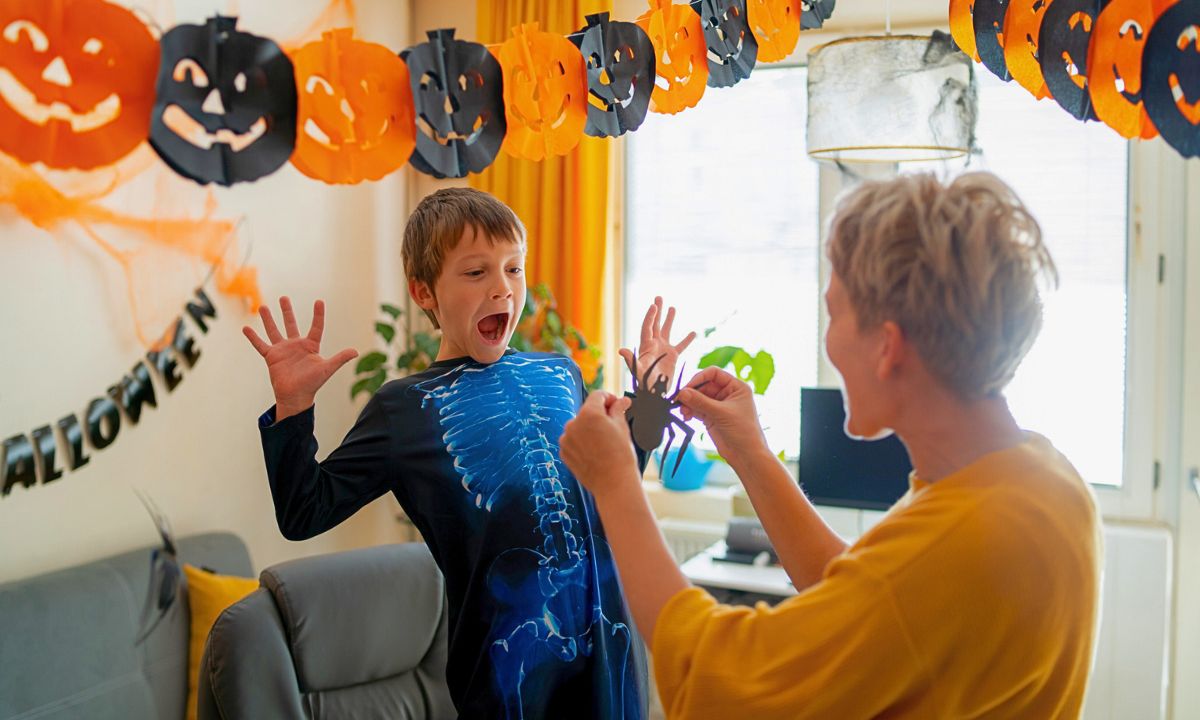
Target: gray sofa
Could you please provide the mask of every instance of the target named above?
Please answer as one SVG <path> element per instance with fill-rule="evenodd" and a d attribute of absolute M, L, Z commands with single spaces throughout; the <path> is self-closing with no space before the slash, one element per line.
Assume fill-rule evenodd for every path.
<path fill-rule="evenodd" d="M 185 715 L 190 620 L 185 591 L 172 610 L 141 646 L 133 645 L 149 579 L 151 546 L 134 551 L 56 572 L 0 585 L 0 720 L 139 720 L 182 719 Z M 180 560 L 227 574 L 251 576 L 252 570 L 248 551 L 240 539 L 229 533 L 188 536 L 177 541 Z"/>
<path fill-rule="evenodd" d="M 442 578 L 425 544 L 418 543 L 375 547 L 290 561 L 269 568 L 260 575 L 260 588 L 222 613 L 211 630 L 201 665 L 198 704 L 200 720 L 255 720 L 277 718 L 432 720 L 456 717 L 445 682 L 448 622 Z"/>

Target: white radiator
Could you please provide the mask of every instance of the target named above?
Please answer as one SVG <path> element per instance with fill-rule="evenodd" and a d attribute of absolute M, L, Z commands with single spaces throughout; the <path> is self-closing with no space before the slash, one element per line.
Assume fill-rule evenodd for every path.
<path fill-rule="evenodd" d="M 1105 525 L 1105 554 L 1100 633 L 1083 715 L 1084 720 L 1154 720 L 1166 717 L 1172 574 L 1172 540 L 1167 529 L 1149 527 Z"/>

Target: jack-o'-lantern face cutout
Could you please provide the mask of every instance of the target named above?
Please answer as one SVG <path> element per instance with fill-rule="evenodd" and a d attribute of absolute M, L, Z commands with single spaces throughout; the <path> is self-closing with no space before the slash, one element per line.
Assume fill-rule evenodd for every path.
<path fill-rule="evenodd" d="M 570 36 L 585 59 L 588 84 L 588 117 L 584 134 L 597 137 L 614 137 L 639 128 L 647 114 L 656 71 L 655 51 L 649 36 L 635 23 L 608 20 L 608 12 L 586 16 L 587 26 Z"/>
<path fill-rule="evenodd" d="M 439 178 L 464 177 L 469 173 L 478 173 L 490 166 L 501 148 L 507 128 L 504 106 L 502 69 L 496 59 L 482 44 L 454 39 L 454 29 L 438 29 L 427 33 L 428 41 L 405 50 L 400 54 L 408 65 L 412 87 L 417 129 L 416 148 L 409 162 L 419 171 Z"/>
<path fill-rule="evenodd" d="M 1010 0 L 975 0 L 972 13 L 975 39 L 975 48 L 979 58 L 986 68 L 1002 80 L 1007 81 L 1012 79 L 1007 67 L 1004 50 L 1007 39 L 1004 32 L 1005 22 Z"/>
<path fill-rule="evenodd" d="M 1147 113 L 1163 139 L 1184 157 L 1200 157 L 1200 0 L 1181 0 L 1162 13 L 1149 32 L 1143 52 L 1142 78 L 1143 82 L 1143 99 Z"/>
<path fill-rule="evenodd" d="M 496 54 L 502 69 L 507 132 L 502 148 L 512 156 L 537 161 L 549 156 L 565 155 L 577 145 L 582 137 L 587 118 L 587 79 L 583 57 L 573 43 L 561 35 L 541 31 L 536 22 L 514 28 L 512 37 L 499 47 Z"/>
<path fill-rule="evenodd" d="M 1102 0 L 1054 0 L 1045 11 L 1039 37 L 1039 60 L 1048 90 L 1057 103 L 1079 120 L 1096 120 L 1088 88 L 1089 50 L 1094 23 L 1103 4 Z"/>
<path fill-rule="evenodd" d="M 1041 25 L 1045 11 L 1052 0 L 1011 0 L 1006 14 L 1003 35 L 1005 39 L 1004 54 L 1007 69 L 1013 79 L 1039 100 L 1049 95 L 1038 58 L 1038 47 Z"/>
<path fill-rule="evenodd" d="M 215 15 L 204 25 L 176 25 L 161 39 L 162 53 L 149 141 L 161 158 L 179 174 L 202 184 L 213 183 L 228 186 L 235 183 L 255 180 L 277 170 L 291 157 L 295 142 L 297 96 L 292 63 L 274 41 L 236 30 L 236 18 Z"/>
<path fill-rule="evenodd" d="M 1148 32 L 1158 17 L 1174 0 L 1160 0 L 1150 3 L 1145 0 L 1112 0 L 1100 13 L 1093 28 L 1089 61 L 1089 91 L 1097 117 L 1124 137 L 1150 139 L 1158 134 L 1146 111 L 1142 99 L 1142 68 L 1143 52 Z"/>
<path fill-rule="evenodd" d="M 975 61 L 979 63 L 980 59 L 976 46 L 973 16 L 975 0 L 949 0 L 949 24 L 952 37 L 960 49 Z"/>
<path fill-rule="evenodd" d="M 656 78 L 649 109 L 659 114 L 674 114 L 696 105 L 704 94 L 708 78 L 707 50 L 699 16 L 686 5 L 676 4 L 669 0 L 650 0 L 650 10 L 638 18 L 637 23 L 650 38 L 656 57 L 655 70 Z"/>
<path fill-rule="evenodd" d="M 415 146 L 412 94 L 407 66 L 398 56 L 384 46 L 354 39 L 352 30 L 347 28 L 324 33 L 321 40 L 304 45 L 292 55 L 298 92 L 297 143 L 291 159 L 294 166 L 306 175 L 329 183 L 348 184 L 380 179 L 407 162 Z"/>
<path fill-rule="evenodd" d="M 802 4 L 801 0 L 748 0 L 747 7 L 750 28 L 758 43 L 758 62 L 776 62 L 784 59 L 794 51 L 798 42 L 801 26 Z"/>
<path fill-rule="evenodd" d="M 756 64 L 758 51 L 757 40 L 750 29 L 747 15 L 746 0 L 692 0 L 691 7 L 700 17 L 706 43 L 709 69 L 708 85 L 712 87 L 729 87 L 748 77 Z"/>
<path fill-rule="evenodd" d="M 0 0 L 0 150 L 26 163 L 39 162 L 56 169 L 89 169 L 115 163 L 146 139 L 154 96 L 154 80 L 158 64 L 158 43 L 143 22 L 125 8 L 100 0 L 21 1 Z"/>

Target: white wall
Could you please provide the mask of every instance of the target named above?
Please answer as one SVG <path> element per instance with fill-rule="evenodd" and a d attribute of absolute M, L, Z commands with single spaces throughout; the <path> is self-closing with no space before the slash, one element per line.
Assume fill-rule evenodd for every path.
<path fill-rule="evenodd" d="M 257 569 L 287 558 L 403 539 L 393 499 L 385 497 L 333 532 L 304 543 L 285 542 L 276 528 L 255 421 L 272 400 L 265 367 L 241 335 L 241 326 L 252 319 L 238 304 L 210 290 L 220 313 L 205 336 L 189 325 L 202 356 L 172 394 L 155 381 L 159 407 L 146 409 L 136 428 L 124 422 L 113 446 L 91 454 L 90 464 L 48 485 L 14 489 L 0 504 L 0 581 L 28 576 L 153 543 L 155 530 L 131 489 L 145 489 L 172 521 L 177 535 L 227 529 L 245 538 Z M 36 228 L 6 207 L 0 207 L 0 330 L 4 339 L 0 356 L 0 436 L 7 437 L 84 410 L 86 403 L 119 379 L 145 352 L 133 333 L 123 277 L 118 268 L 75 228 L 53 233 Z M 214 191 L 218 217 L 242 217 L 241 239 L 254 242 L 252 255 L 265 297 L 291 294 L 306 324 L 313 298 L 324 297 L 329 304 L 325 350 L 370 349 L 378 297 L 393 297 L 399 282 L 398 242 L 407 212 L 407 170 L 378 183 L 349 188 L 324 186 L 288 167 L 258 182 Z M 152 205 L 156 188 L 163 188 L 191 215 L 201 214 L 205 192 L 174 175 L 143 146 L 140 158 L 149 169 L 107 203 L 116 210 L 137 213 Z M 242 3 L 240 28 L 280 40 L 296 37 L 327 4 L 322 0 L 294 0 L 288 3 Z M 352 370 L 345 369 L 330 381 L 317 402 L 317 435 L 325 452 L 336 445 L 359 411 L 349 398 Z M 408 1 L 358 2 L 360 36 L 398 49 L 408 44 L 410 25 Z M 180 311 L 202 271 L 158 273 L 150 266 L 137 276 L 160 322 Z M 160 25 L 201 21 L 213 12 L 236 12 L 236 1 L 160 0 L 150 11 Z M 119 232 L 99 227 L 107 240 L 128 242 Z"/>

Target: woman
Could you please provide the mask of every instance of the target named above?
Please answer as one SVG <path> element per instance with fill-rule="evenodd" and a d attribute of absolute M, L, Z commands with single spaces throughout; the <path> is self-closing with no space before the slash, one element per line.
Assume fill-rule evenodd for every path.
<path fill-rule="evenodd" d="M 799 595 L 771 608 L 723 607 L 683 577 L 667 550 L 642 491 L 622 415 L 629 401 L 595 393 L 563 435 L 561 456 L 595 496 L 636 622 L 652 650 L 662 702 L 671 718 L 1077 717 L 1081 711 L 1097 621 L 1100 542 L 1094 497 L 1070 464 L 1045 438 L 1019 429 L 1001 394 L 1041 327 L 1038 276 L 1055 276 L 1037 224 L 1008 187 L 990 174 L 972 172 L 944 185 L 928 174 L 863 184 L 841 202 L 830 229 L 827 354 L 843 378 L 848 434 L 864 439 L 895 432 L 908 450 L 914 468 L 909 491 L 876 526 L 848 547 L 821 519 L 763 440 L 749 387 L 727 373 L 711 368 L 697 375 L 679 397 L 686 417 L 698 417 L 740 478 Z"/>

